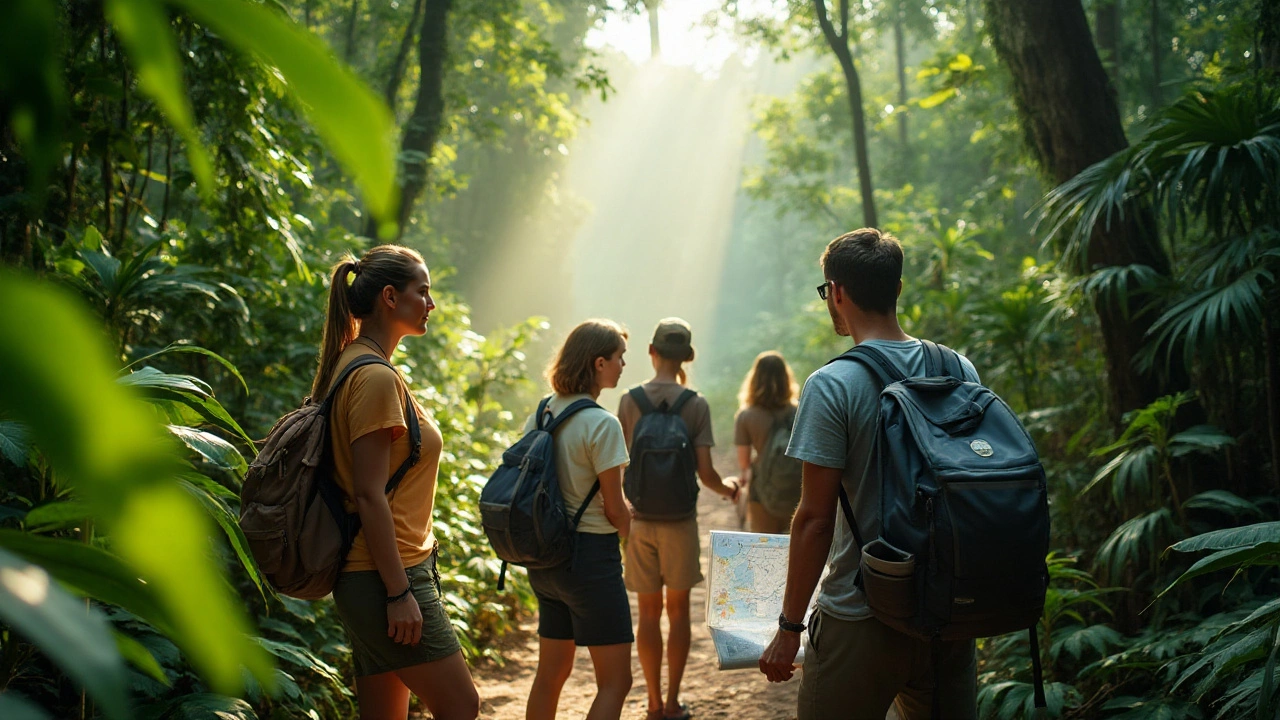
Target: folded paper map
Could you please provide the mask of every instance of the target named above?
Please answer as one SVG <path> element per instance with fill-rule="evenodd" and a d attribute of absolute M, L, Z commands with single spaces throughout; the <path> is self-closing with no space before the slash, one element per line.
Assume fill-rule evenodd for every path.
<path fill-rule="evenodd" d="M 711 531 L 710 568 L 707 595 L 707 624 L 717 653 L 719 670 L 757 668 L 760 657 L 777 630 L 785 586 L 790 537 L 785 535 L 719 531 Z M 803 645 L 796 659 L 796 665 L 803 664 Z"/>

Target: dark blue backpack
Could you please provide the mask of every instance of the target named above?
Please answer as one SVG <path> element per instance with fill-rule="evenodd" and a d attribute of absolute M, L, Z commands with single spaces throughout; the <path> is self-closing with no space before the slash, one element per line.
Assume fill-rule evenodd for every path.
<path fill-rule="evenodd" d="M 880 476 L 880 536 L 865 545 L 843 486 L 839 490 L 843 513 L 863 554 L 858 578 L 874 617 L 911 637 L 939 641 L 981 638 L 1029 629 L 1036 705 L 1044 707 L 1036 627 L 1042 615 L 1048 580 L 1049 519 L 1045 473 L 1032 439 L 1008 405 L 983 384 L 965 381 L 958 354 L 924 339 L 926 377 L 907 378 L 882 351 L 863 344 L 832 360 L 852 360 L 865 364 L 883 383 L 873 460 Z"/>
<path fill-rule="evenodd" d="M 503 562 L 497 589 L 504 589 L 507 563 L 534 569 L 555 567 L 569 561 L 573 553 L 577 524 L 600 488 L 598 479 L 571 520 L 567 514 L 558 480 L 555 459 L 554 432 L 580 410 L 601 407 L 589 399 L 576 400 L 553 418 L 547 408 L 551 397 L 546 397 L 538 405 L 535 427 L 504 453 L 502 462 L 481 491 L 480 506 L 483 529 L 496 554 Z"/>
<path fill-rule="evenodd" d="M 628 393 L 642 414 L 631 433 L 630 462 L 624 473 L 624 492 L 635 511 L 635 517 L 644 520 L 681 520 L 696 516 L 696 503 L 699 490 L 696 478 L 697 461 L 689 431 L 680 413 L 684 405 L 698 395 L 694 390 L 685 389 L 670 406 L 665 402 L 655 408 L 641 385 L 631 389 Z"/>

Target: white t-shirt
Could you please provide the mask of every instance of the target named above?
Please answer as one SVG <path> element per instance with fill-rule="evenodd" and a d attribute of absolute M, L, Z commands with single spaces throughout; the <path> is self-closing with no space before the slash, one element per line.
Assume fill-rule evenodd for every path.
<path fill-rule="evenodd" d="M 571 517 L 576 513 L 601 472 L 628 463 L 629 459 L 620 422 L 614 415 L 601 408 L 587 408 L 576 413 L 555 431 L 555 456 L 558 479 L 567 514 Z M 609 534 L 618 532 L 605 515 L 602 497 L 598 492 L 583 515 L 578 527 L 579 532 L 597 534 Z M 563 396 L 555 394 L 548 405 L 553 417 L 577 400 L 591 398 L 585 394 Z M 527 433 L 536 427 L 536 417 L 531 413 L 524 426 L 523 432 Z"/>

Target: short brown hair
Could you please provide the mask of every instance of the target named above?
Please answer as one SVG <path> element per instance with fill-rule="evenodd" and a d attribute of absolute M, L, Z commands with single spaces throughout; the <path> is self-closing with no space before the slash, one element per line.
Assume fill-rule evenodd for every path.
<path fill-rule="evenodd" d="M 570 332 L 547 369 L 546 376 L 553 390 L 560 395 L 570 395 L 590 392 L 595 378 L 595 359 L 602 357 L 609 358 L 623 346 L 628 337 L 627 331 L 618 323 L 605 319 L 590 319 L 581 323 Z"/>
<path fill-rule="evenodd" d="M 744 409 L 753 406 L 769 410 L 778 410 L 791 405 L 798 390 L 792 371 L 781 354 L 775 351 L 766 351 L 758 355 L 743 382 L 739 395 L 740 407 Z"/>
<path fill-rule="evenodd" d="M 894 313 L 902 275 L 903 251 L 900 242 L 893 236 L 874 228 L 863 228 L 845 234 L 831 241 L 820 258 L 820 263 L 827 279 L 841 286 L 855 304 L 864 311 L 890 314 Z"/>

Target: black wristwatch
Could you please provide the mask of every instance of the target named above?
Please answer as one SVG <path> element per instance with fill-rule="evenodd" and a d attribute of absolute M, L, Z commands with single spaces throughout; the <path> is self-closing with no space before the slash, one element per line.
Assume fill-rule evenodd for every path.
<path fill-rule="evenodd" d="M 785 631 L 796 633 L 801 633 L 805 631 L 806 627 L 803 623 L 797 623 L 788 621 L 784 613 L 780 613 L 778 621 L 779 628 Z"/>

